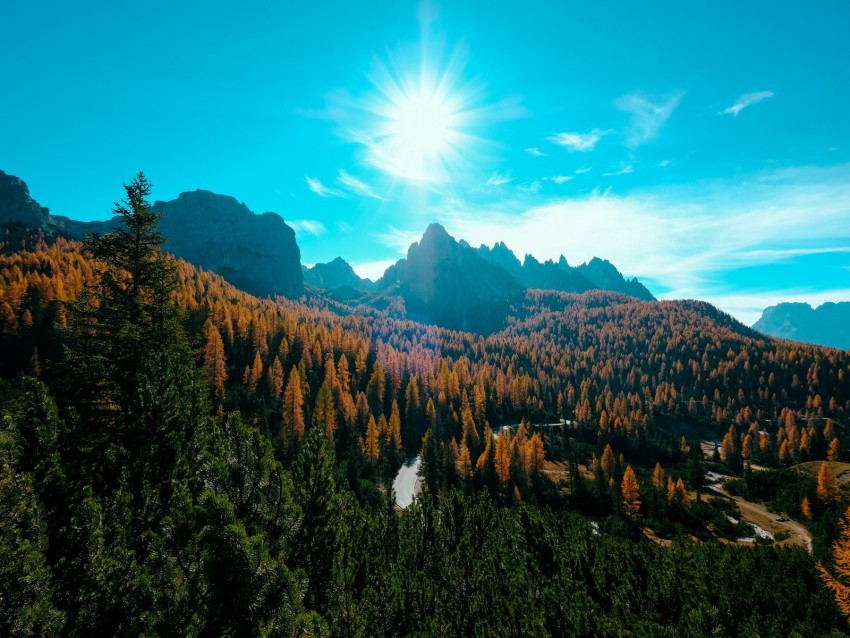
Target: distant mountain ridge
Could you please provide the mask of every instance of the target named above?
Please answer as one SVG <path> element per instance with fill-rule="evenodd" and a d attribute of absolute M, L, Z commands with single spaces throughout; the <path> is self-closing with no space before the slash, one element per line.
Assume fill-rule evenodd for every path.
<path fill-rule="evenodd" d="M 827 302 L 816 308 L 806 303 L 797 303 L 785 302 L 765 309 L 760 319 L 752 327 L 765 334 L 775 337 L 789 339 L 850 350 L 850 302 L 841 302 L 837 303 Z"/>
<path fill-rule="evenodd" d="M 340 256 L 329 262 L 316 264 L 311 267 L 302 266 L 305 282 L 327 290 L 334 290 L 347 287 L 357 291 L 370 292 L 375 289 L 375 283 L 370 280 L 359 277 L 348 262 Z"/>
<path fill-rule="evenodd" d="M 380 310 L 391 309 L 400 316 L 453 329 L 487 333 L 502 329 L 523 303 L 526 289 L 532 288 L 579 294 L 598 289 L 622 293 L 643 300 L 655 299 L 637 279 L 626 280 L 610 262 L 597 258 L 574 268 L 561 256 L 557 263 L 550 260 L 541 263 L 530 254 L 521 262 L 504 242 L 477 248 L 454 238 L 440 224 L 430 224 L 420 241 L 411 245 L 405 258 L 390 266 L 376 283 L 358 276 L 342 257 L 307 268 L 302 265 L 294 231 L 276 213 L 255 214 L 234 198 L 202 190 L 181 193 L 175 200 L 154 202 L 152 209 L 161 213 L 160 230 L 166 238 L 165 249 L 195 265 L 217 273 L 241 289 L 258 296 L 278 294 L 297 299 L 303 295 L 324 296 L 349 308 L 364 304 Z M 116 220 L 82 222 L 51 214 L 31 197 L 24 181 L 0 171 L 0 224 L 14 222 L 41 229 L 58 231 L 80 240 L 88 233 L 112 232 Z"/>
<path fill-rule="evenodd" d="M 522 264 L 504 242 L 499 242 L 490 248 L 482 244 L 477 250 L 482 257 L 501 266 L 523 285 L 528 288 L 550 289 L 564 292 L 581 293 L 596 289 L 618 292 L 644 300 L 651 300 L 655 299 L 648 289 L 636 279 L 626 280 L 618 270 L 608 261 L 595 257 L 589 262 L 576 267 L 571 267 L 562 254 L 557 262 L 550 260 L 541 263 L 531 255 L 526 255 Z"/>

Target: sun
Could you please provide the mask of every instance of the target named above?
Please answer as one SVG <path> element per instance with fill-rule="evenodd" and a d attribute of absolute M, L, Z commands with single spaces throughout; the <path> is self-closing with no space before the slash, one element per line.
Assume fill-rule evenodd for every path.
<path fill-rule="evenodd" d="M 389 134 L 401 157 L 405 157 L 414 164 L 427 162 L 438 158 L 449 150 L 457 135 L 457 118 L 450 103 L 445 97 L 426 89 L 409 94 L 405 94 L 390 115 Z"/>
<path fill-rule="evenodd" d="M 459 64 L 453 59 L 444 69 L 436 72 L 432 66 L 420 63 L 414 72 L 389 69 L 383 65 L 371 80 L 377 94 L 368 109 L 374 116 L 368 134 L 361 140 L 367 147 L 367 160 L 375 167 L 405 181 L 420 182 L 441 182 L 449 178 L 460 163 L 465 151 L 474 141 L 467 131 L 471 121 L 471 92 L 468 85 L 459 83 Z"/>

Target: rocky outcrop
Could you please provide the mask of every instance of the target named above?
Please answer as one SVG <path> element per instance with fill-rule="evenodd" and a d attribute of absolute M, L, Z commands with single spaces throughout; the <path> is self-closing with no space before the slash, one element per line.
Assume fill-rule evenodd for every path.
<path fill-rule="evenodd" d="M 654 300 L 654 297 L 647 288 L 636 279 L 626 280 L 620 272 L 607 260 L 594 257 L 591 261 L 574 268 L 577 272 L 592 282 L 596 288 L 618 292 L 635 297 L 642 300 Z"/>
<path fill-rule="evenodd" d="M 43 228 L 47 225 L 49 217 L 49 210 L 36 202 L 30 195 L 29 190 L 25 182 L 19 178 L 8 174 L 0 170 L 0 224 L 20 223 L 33 228 Z"/>
<path fill-rule="evenodd" d="M 521 303 L 524 293 L 523 287 L 504 269 L 483 259 L 474 249 L 459 243 L 438 224 L 431 224 L 419 242 L 411 245 L 407 257 L 388 269 L 376 286 L 387 294 L 395 294 L 403 297 L 408 317 L 414 320 L 440 325 L 448 328 L 483 333 L 493 332 L 503 327 L 513 305 Z"/>
<path fill-rule="evenodd" d="M 297 297 L 304 293 L 299 251 L 294 232 L 278 214 L 270 212 L 257 215 L 233 197 L 215 194 L 204 189 L 180 194 L 176 200 L 155 202 L 152 208 L 162 214 L 160 228 L 166 239 L 165 249 L 193 264 L 216 272 L 235 285 L 251 293 L 262 296 L 273 294 Z"/>

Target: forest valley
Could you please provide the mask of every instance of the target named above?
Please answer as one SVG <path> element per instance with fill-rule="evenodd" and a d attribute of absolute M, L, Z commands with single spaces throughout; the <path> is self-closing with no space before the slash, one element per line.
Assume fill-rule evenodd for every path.
<path fill-rule="evenodd" d="M 163 251 L 146 179 L 140 173 L 115 209 L 123 224 L 115 233 L 92 236 L 82 244 L 52 232 L 8 225 L 0 253 L 0 634 L 11 636 L 794 636 L 849 635 L 850 518 L 841 522 L 850 501 L 850 352 L 766 338 L 702 301 L 644 301 L 601 290 L 578 295 L 529 289 L 506 329 L 488 336 L 448 330 L 328 299 L 256 298 Z M 391 484 L 402 463 L 418 454 L 422 460 L 422 493 L 405 509 L 397 508 Z M 747 522 L 750 510 L 795 524 L 797 532 L 761 533 Z"/>

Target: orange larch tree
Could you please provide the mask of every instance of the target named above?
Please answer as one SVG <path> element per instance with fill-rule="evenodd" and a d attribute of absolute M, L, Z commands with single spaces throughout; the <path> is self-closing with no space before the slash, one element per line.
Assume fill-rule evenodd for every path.
<path fill-rule="evenodd" d="M 833 545 L 835 576 L 826 569 L 819 560 L 818 564 L 818 570 L 828 589 L 832 592 L 840 610 L 845 616 L 850 617 L 850 567 L 850 507 L 844 515 L 841 525 L 841 534 Z"/>
<path fill-rule="evenodd" d="M 623 511 L 626 516 L 632 519 L 638 518 L 641 504 L 639 490 L 639 486 L 634 472 L 630 465 L 625 470 L 621 486 L 622 504 Z"/>
<path fill-rule="evenodd" d="M 826 505 L 836 502 L 840 499 L 840 495 L 837 482 L 829 466 L 829 462 L 822 462 L 818 475 L 817 497 L 821 504 Z"/>

